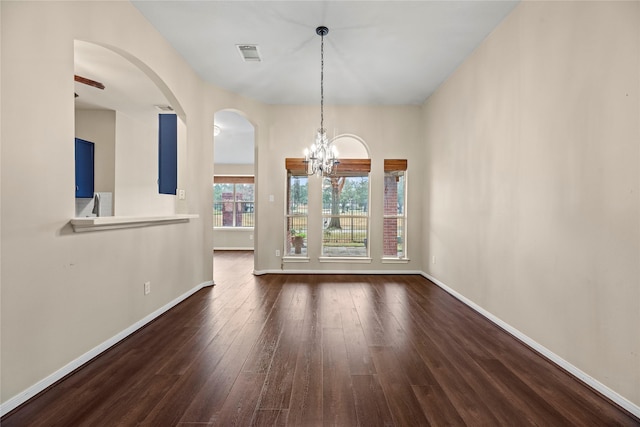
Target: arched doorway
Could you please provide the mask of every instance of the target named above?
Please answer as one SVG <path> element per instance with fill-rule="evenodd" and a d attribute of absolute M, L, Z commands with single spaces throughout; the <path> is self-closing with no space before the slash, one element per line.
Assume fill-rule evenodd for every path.
<path fill-rule="evenodd" d="M 214 160 L 213 195 L 213 241 L 214 251 L 255 251 L 255 236 L 257 231 L 255 189 L 255 128 L 243 114 L 234 110 L 222 110 L 215 113 L 214 118 Z"/>

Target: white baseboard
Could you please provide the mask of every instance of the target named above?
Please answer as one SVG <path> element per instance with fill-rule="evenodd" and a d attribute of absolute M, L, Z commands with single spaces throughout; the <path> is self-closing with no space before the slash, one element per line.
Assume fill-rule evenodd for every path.
<path fill-rule="evenodd" d="M 214 285 L 213 281 L 209 281 L 200 284 L 168 303 L 158 309 L 124 330 L 100 344 L 40 381 L 15 396 L 0 404 L 0 417 L 8 413 L 69 374 L 119 342 L 192 295 L 196 292 L 206 287 Z"/>
<path fill-rule="evenodd" d="M 516 338 L 565 370 L 575 377 L 594 389 L 640 419 L 640 407 L 619 394 L 545 347 L 515 328 L 481 307 L 429 274 L 422 272 L 421 274 L 451 295 L 465 304 Z"/>
<path fill-rule="evenodd" d="M 364 275 L 368 274 L 375 275 L 422 275 L 422 271 L 404 270 L 300 270 L 292 269 L 282 270 L 276 269 L 278 270 L 254 270 L 253 275 L 276 274 L 298 274 L 315 275 L 338 274 Z"/>

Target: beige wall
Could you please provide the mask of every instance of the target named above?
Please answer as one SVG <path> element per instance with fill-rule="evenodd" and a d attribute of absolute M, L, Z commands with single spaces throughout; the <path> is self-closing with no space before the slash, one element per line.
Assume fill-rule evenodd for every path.
<path fill-rule="evenodd" d="M 96 192 L 114 192 L 115 186 L 115 167 L 116 123 L 116 112 L 112 110 L 76 110 L 75 115 L 75 137 L 95 143 L 95 181 L 94 183 Z"/>
<path fill-rule="evenodd" d="M 308 263 L 286 263 L 281 267 L 281 258 L 275 256 L 275 251 L 284 249 L 284 223 L 286 180 L 285 157 L 302 157 L 304 149 L 313 142 L 319 119 L 319 110 L 317 106 L 271 106 L 269 110 L 268 146 L 259 146 L 261 154 L 259 165 L 268 165 L 268 169 L 264 174 L 259 171 L 257 179 L 259 186 L 258 198 L 264 202 L 259 205 L 259 234 L 262 242 L 257 247 L 263 257 L 256 265 L 256 271 L 302 270 L 321 271 L 390 271 L 407 270 L 420 271 L 421 262 L 419 253 L 420 243 L 417 239 L 408 239 L 408 253 L 410 260 L 407 264 L 382 264 L 383 162 L 384 158 L 408 158 L 408 221 L 411 235 L 420 235 L 422 207 L 418 201 L 422 169 L 414 160 L 423 157 L 424 148 L 421 143 L 420 108 L 416 106 L 359 106 L 325 107 L 325 123 L 330 137 L 348 134 L 358 136 L 368 147 L 371 158 L 370 193 L 370 244 L 372 261 L 368 264 L 357 263 L 319 262 L 321 234 L 321 211 L 320 180 L 314 177 L 310 179 L 309 229 L 308 238 L 310 259 Z M 266 219 L 269 223 L 268 228 L 260 226 Z M 268 201 L 272 194 L 274 202 Z"/>
<path fill-rule="evenodd" d="M 240 176 L 254 176 L 254 164 L 219 164 L 215 163 L 215 175 Z"/>
<path fill-rule="evenodd" d="M 213 117 L 202 114 L 204 84 L 129 2 L 21 2 L 1 1 L 0 5 L 2 22 L 1 105 L 2 117 L 1 138 L 2 251 L 1 280 L 1 400 L 6 401 L 189 290 L 212 279 L 210 178 L 213 174 L 211 140 Z M 187 146 L 184 150 L 188 172 L 184 178 L 189 212 L 201 217 L 188 223 L 92 233 L 73 233 L 68 222 L 74 215 L 74 82 L 74 37 L 114 47 L 139 59 L 162 79 L 184 111 L 188 122 Z M 152 281 L 152 293 L 143 296 L 144 281 Z"/>
<path fill-rule="evenodd" d="M 282 265 L 281 258 L 275 256 L 275 249 L 282 251 L 284 247 L 284 221 L 286 172 L 284 168 L 284 157 L 302 157 L 304 148 L 313 141 L 319 120 L 318 106 L 295 106 L 263 105 L 218 88 L 210 87 L 207 97 L 212 101 L 204 105 L 206 115 L 212 117 L 215 112 L 224 109 L 232 109 L 244 115 L 255 127 L 256 153 L 255 173 L 256 179 L 256 226 L 254 231 L 255 267 L 256 272 L 275 272 L 283 270 L 334 271 L 421 271 L 420 246 L 420 239 L 410 237 L 422 235 L 422 205 L 419 201 L 423 169 L 415 160 L 424 157 L 424 147 L 422 143 L 421 108 L 417 106 L 341 106 L 325 106 L 325 121 L 330 136 L 347 134 L 355 135 L 364 140 L 369 148 L 372 159 L 371 192 L 371 248 L 372 262 L 368 264 L 331 263 L 319 263 L 316 253 L 308 263 L 290 263 Z M 385 158 L 409 158 L 408 185 L 408 219 L 411 236 L 407 239 L 410 262 L 406 264 L 382 264 L 382 186 L 383 162 Z M 227 169 L 222 165 L 215 168 L 214 173 L 226 173 Z M 321 224 L 319 207 L 314 211 L 317 218 L 311 220 Z M 215 247 L 221 247 L 222 241 L 214 239 Z M 249 235 L 236 237 L 244 240 Z M 321 239 L 319 233 L 314 240 Z"/>
<path fill-rule="evenodd" d="M 117 111 L 116 119 L 115 186 L 114 201 L 115 215 L 127 216 L 140 215 L 170 215 L 175 213 L 175 195 L 159 194 L 158 189 L 158 116 L 157 112 L 152 111 L 145 116 L 139 117 L 133 117 Z"/>
<path fill-rule="evenodd" d="M 639 106 L 640 2 L 527 2 L 520 4 L 424 106 L 427 173 L 422 193 L 425 209 L 423 260 L 425 271 L 635 404 L 640 405 L 640 110 Z"/>
<path fill-rule="evenodd" d="M 231 229 L 215 228 L 213 233 L 214 239 L 214 250 L 254 250 L 254 238 L 255 230 L 250 228 L 248 229 L 243 228 Z"/>
<path fill-rule="evenodd" d="M 365 107 L 361 106 L 325 107 L 325 120 L 330 136 L 355 135 L 367 144 L 372 158 L 371 191 L 371 248 L 372 262 L 368 264 L 338 263 L 319 263 L 319 244 L 309 263 L 281 263 L 282 259 L 275 256 L 275 251 L 284 249 L 284 221 L 286 172 L 284 168 L 284 157 L 302 157 L 304 148 L 312 142 L 318 125 L 319 111 L 317 106 L 261 106 L 227 93 L 226 99 L 216 98 L 221 108 L 231 108 L 243 113 L 256 128 L 256 227 L 254 231 L 254 246 L 256 250 L 256 272 L 272 272 L 289 269 L 315 271 L 357 270 L 374 271 L 398 271 L 405 270 L 420 271 L 419 239 L 408 239 L 410 263 L 404 264 L 382 264 L 382 190 L 383 159 L 388 158 L 398 158 L 417 159 L 423 156 L 424 148 L 421 143 L 420 108 L 416 106 Z M 419 186 L 423 170 L 409 159 L 409 209 L 408 217 L 412 235 L 420 235 L 422 228 L 421 218 L 422 206 L 419 202 Z M 225 236 L 216 231 L 215 247 L 226 247 L 225 243 L 240 244 L 248 238 L 248 234 Z M 317 209 L 311 209 L 310 221 L 321 225 L 319 204 Z M 218 165 L 215 170 L 216 175 L 238 170 L 228 165 Z M 311 229 L 309 239 L 320 241 L 320 227 L 315 237 Z M 319 180 L 311 180 L 311 186 L 319 186 Z"/>

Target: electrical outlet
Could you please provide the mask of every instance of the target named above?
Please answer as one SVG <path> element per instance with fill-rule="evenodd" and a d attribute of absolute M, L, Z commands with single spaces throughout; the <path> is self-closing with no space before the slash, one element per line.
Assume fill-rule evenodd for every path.
<path fill-rule="evenodd" d="M 436 255 L 432 256 L 432 264 L 436 264 L 436 256 L 434 256 Z"/>
<path fill-rule="evenodd" d="M 147 295 L 151 292 L 151 283 L 152 282 L 148 281 L 144 283 L 144 294 Z"/>
<path fill-rule="evenodd" d="M 184 200 L 186 198 L 186 194 L 184 189 L 180 189 L 179 191 L 178 189 L 179 200 Z"/>
<path fill-rule="evenodd" d="M 280 257 L 280 250 L 278 249 L 275 250 L 275 255 L 276 257 Z"/>
<path fill-rule="evenodd" d="M 252 234 L 250 235 L 249 236 L 249 240 L 253 240 L 253 234 Z"/>

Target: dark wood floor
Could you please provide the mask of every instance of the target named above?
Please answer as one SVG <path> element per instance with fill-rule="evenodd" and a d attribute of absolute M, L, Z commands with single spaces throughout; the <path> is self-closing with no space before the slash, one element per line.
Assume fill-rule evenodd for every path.
<path fill-rule="evenodd" d="M 420 276 L 270 275 L 256 277 L 252 275 L 253 255 L 249 252 L 215 252 L 215 287 L 204 289 L 2 420 L 2 426 L 137 426 L 210 425 L 371 426 L 466 425 L 473 426 L 587 426 L 640 425 L 639 421 L 610 403 Z"/>

